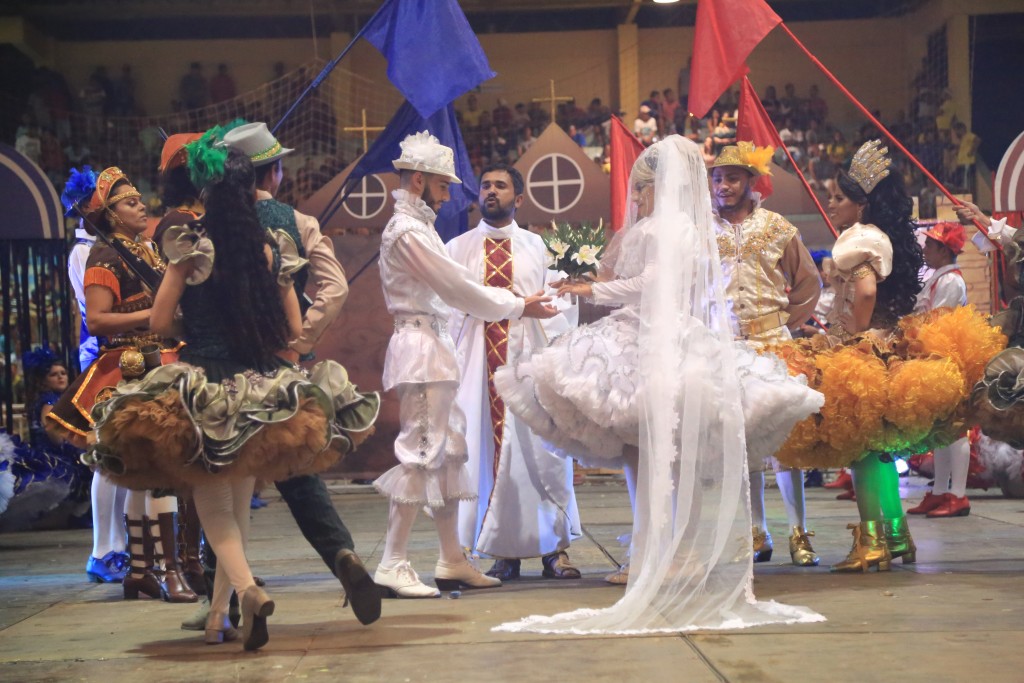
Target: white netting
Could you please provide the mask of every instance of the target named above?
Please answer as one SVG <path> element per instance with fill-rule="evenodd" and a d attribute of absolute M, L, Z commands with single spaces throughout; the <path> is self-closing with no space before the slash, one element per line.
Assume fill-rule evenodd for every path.
<path fill-rule="evenodd" d="M 149 201 L 153 201 L 158 191 L 157 172 L 162 145 L 161 128 L 168 134 L 202 131 L 213 125 L 241 117 L 251 121 L 266 121 L 272 129 L 327 63 L 317 60 L 302 66 L 253 90 L 216 104 L 197 109 L 152 117 L 117 117 L 46 111 L 45 121 L 34 111 L 42 138 L 47 137 L 46 129 L 58 139 L 63 155 L 41 155 L 40 164 L 58 186 L 62 185 L 69 167 L 87 163 L 101 167 L 117 165 L 127 172 Z M 339 66 L 335 68 L 292 114 L 276 133 L 282 144 L 297 151 L 285 160 L 285 179 L 279 196 L 285 203 L 297 202 L 318 189 L 356 157 L 363 150 L 364 140 L 361 132 L 345 132 L 344 127 L 361 127 L 364 108 L 368 126 L 384 127 L 403 100 L 401 94 L 384 78 L 377 82 Z M 369 132 L 368 140 L 371 144 L 378 132 Z"/>

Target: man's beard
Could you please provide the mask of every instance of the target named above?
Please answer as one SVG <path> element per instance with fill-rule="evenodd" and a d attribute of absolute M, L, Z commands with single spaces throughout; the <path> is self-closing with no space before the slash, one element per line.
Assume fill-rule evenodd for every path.
<path fill-rule="evenodd" d="M 429 186 L 425 186 L 423 192 L 421 196 L 422 201 L 427 204 L 430 208 L 436 212 L 440 207 L 439 205 L 435 206 L 437 202 L 432 193 Z"/>
<path fill-rule="evenodd" d="M 512 209 L 511 205 L 503 207 L 498 201 L 493 207 L 488 207 L 486 201 L 480 205 L 481 216 L 490 221 L 502 221 L 511 217 L 512 213 Z"/>

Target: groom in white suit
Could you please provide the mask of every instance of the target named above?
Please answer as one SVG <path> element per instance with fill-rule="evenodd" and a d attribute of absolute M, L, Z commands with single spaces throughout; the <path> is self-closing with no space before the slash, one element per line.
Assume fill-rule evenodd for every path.
<path fill-rule="evenodd" d="M 579 518 L 572 482 L 572 461 L 550 454 L 536 436 L 504 406 L 493 385 L 492 372 L 501 365 L 513 363 L 524 350 L 541 346 L 576 324 L 577 308 L 569 307 L 554 318 L 541 321 L 522 319 L 487 322 L 453 309 L 449 328 L 455 339 L 461 378 L 457 401 L 467 418 L 468 469 L 473 481 L 479 483 L 478 500 L 461 502 L 459 513 L 459 538 L 464 547 L 497 559 L 488 574 L 504 580 L 519 578 L 522 558 L 541 557 L 545 578 L 578 579 L 581 572 L 571 564 L 566 551 L 573 537 L 580 536 Z M 547 270 L 549 255 L 541 237 L 519 227 L 513 217 L 523 201 L 524 184 L 520 172 L 504 163 L 485 168 L 480 179 L 479 204 L 483 218 L 478 226 L 446 244 L 450 256 L 478 276 L 481 284 L 512 289 L 518 293 L 539 291 L 554 273 Z"/>

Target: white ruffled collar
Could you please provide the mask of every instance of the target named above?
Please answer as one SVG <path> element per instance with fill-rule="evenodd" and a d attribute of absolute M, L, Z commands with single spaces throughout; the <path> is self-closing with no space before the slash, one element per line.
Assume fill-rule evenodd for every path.
<path fill-rule="evenodd" d="M 392 191 L 392 195 L 395 200 L 395 208 L 396 212 L 400 212 L 411 216 L 428 224 L 433 224 L 436 219 L 436 213 L 423 201 L 421 197 L 402 189 Z"/>

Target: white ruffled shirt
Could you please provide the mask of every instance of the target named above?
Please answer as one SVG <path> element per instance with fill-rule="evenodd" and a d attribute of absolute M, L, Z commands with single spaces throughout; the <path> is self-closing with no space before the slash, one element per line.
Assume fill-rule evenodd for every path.
<path fill-rule="evenodd" d="M 955 263 L 937 268 L 924 283 L 921 291 L 918 295 L 915 307 L 915 312 L 923 312 L 942 307 L 955 307 L 967 305 L 967 290 L 965 281 L 959 270 L 959 266 Z"/>
<path fill-rule="evenodd" d="M 453 307 L 475 317 L 490 321 L 521 318 L 526 301 L 507 290 L 483 286 L 467 268 L 451 259 L 433 225 L 436 215 L 422 199 L 401 189 L 392 193 L 396 201 L 394 215 L 384 229 L 381 246 L 380 275 L 386 307 L 396 320 L 396 327 L 388 346 L 383 375 L 383 386 L 386 391 L 402 383 L 421 383 L 459 380 L 454 344 L 446 328 Z"/>

